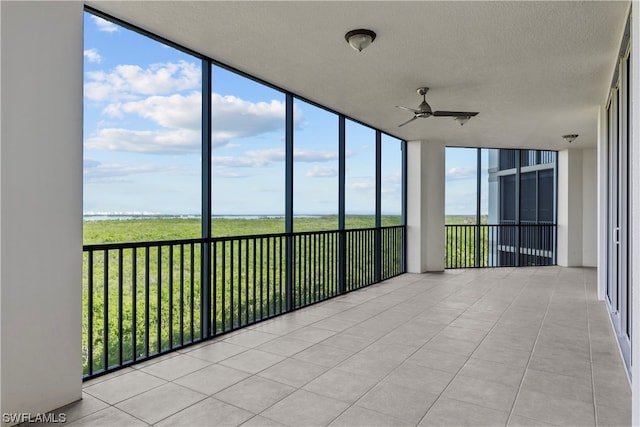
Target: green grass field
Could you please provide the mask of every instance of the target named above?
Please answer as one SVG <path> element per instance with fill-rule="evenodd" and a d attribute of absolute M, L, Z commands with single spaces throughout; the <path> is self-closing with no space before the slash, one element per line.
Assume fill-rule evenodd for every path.
<path fill-rule="evenodd" d="M 201 237 L 201 221 L 197 218 L 146 218 L 142 219 L 125 219 L 84 221 L 83 234 L 83 241 L 84 245 L 97 244 L 170 240 L 197 238 Z M 233 218 L 213 218 L 212 223 L 212 237 L 254 235 L 280 233 L 284 232 L 284 218 L 263 218 L 255 219 Z M 320 216 L 316 217 L 294 217 L 294 232 L 333 230 L 338 229 L 338 216 Z M 376 226 L 374 216 L 360 216 L 352 215 L 345 218 L 346 229 L 369 228 Z M 400 216 L 382 216 L 381 220 L 382 226 L 391 226 L 400 225 L 401 220 Z"/>

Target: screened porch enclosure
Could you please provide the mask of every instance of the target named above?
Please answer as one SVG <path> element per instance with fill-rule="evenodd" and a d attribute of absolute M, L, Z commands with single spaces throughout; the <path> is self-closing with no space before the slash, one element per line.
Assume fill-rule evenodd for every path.
<path fill-rule="evenodd" d="M 405 195 L 406 142 L 209 58 L 89 8 L 85 9 L 85 50 L 113 48 L 111 64 L 87 55 L 85 86 L 84 212 L 108 225 L 86 234 L 83 257 L 83 374 L 86 379 L 394 277 L 405 272 Z M 133 50 L 147 53 L 134 58 L 117 48 L 122 41 L 104 34 L 105 24 L 126 39 Z M 130 73 L 147 75 L 148 87 L 131 80 Z M 170 230 L 163 229 L 162 218 L 177 219 Z M 129 82 L 121 86 L 109 86 L 111 80 Z M 148 218 L 158 219 L 156 226 L 143 223 Z M 114 162 L 131 164 L 124 172 Z M 121 217 L 134 219 L 128 222 L 114 221 Z M 109 212 L 124 212 L 120 217 Z"/>

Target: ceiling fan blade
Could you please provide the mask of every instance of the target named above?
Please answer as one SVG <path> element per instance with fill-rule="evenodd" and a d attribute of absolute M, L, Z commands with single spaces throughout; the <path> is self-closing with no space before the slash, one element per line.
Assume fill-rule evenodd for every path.
<path fill-rule="evenodd" d="M 477 112 L 471 112 L 451 111 L 436 111 L 431 115 L 439 117 L 451 117 L 466 116 L 471 117 L 475 116 L 479 113 Z"/>
<path fill-rule="evenodd" d="M 407 121 L 399 125 L 398 127 L 401 127 L 417 119 L 418 118 L 414 116 L 414 117 Z"/>
<path fill-rule="evenodd" d="M 413 109 L 408 107 L 402 106 L 395 106 L 398 108 L 410 111 L 416 113 L 420 112 L 418 111 L 420 110 Z"/>

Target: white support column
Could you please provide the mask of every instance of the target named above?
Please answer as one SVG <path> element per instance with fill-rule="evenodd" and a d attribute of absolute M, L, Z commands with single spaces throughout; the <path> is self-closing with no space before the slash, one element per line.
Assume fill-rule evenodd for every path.
<path fill-rule="evenodd" d="M 607 232 L 608 190 L 607 186 L 608 182 L 607 178 L 608 170 L 607 121 L 607 110 L 603 104 L 599 111 L 597 150 L 597 204 L 598 208 L 597 243 L 597 256 L 598 300 L 604 300 L 606 291 L 607 275 Z"/>
<path fill-rule="evenodd" d="M 582 176 L 582 188 L 583 192 L 582 201 L 582 258 L 581 265 L 585 267 L 597 267 L 597 241 L 598 237 L 597 230 L 597 216 L 598 212 L 597 197 L 598 191 L 597 168 L 598 163 L 597 156 L 597 150 L 594 148 L 582 149 L 582 165 L 583 169 Z"/>
<path fill-rule="evenodd" d="M 561 266 L 581 266 L 583 251 L 582 245 L 583 237 L 583 189 L 582 185 L 583 173 L 582 151 L 577 149 L 569 149 L 558 152 L 558 199 L 557 210 L 558 220 L 557 263 Z"/>
<path fill-rule="evenodd" d="M 445 266 L 444 260 L 445 256 L 445 150 L 444 144 L 425 141 L 412 141 L 407 143 L 407 271 L 413 273 L 443 271 Z"/>
<path fill-rule="evenodd" d="M 640 2 L 633 1 L 631 11 L 631 73 L 630 77 L 631 85 L 631 95 L 630 99 L 631 109 L 629 117 L 632 118 L 630 131 L 631 161 L 630 160 L 632 210 L 631 225 L 631 274 L 632 335 L 631 339 L 632 345 L 632 359 L 631 364 L 632 380 L 632 426 L 640 425 L 640 224 L 640 127 L 638 121 L 640 113 Z"/>
<path fill-rule="evenodd" d="M 83 3 L 74 1 L 62 2 L 2 2 L 0 3 L 1 39 L 0 191 L 0 414 L 40 413 L 54 409 L 81 398 L 82 374 L 81 340 L 82 226 L 82 119 L 83 83 Z"/>

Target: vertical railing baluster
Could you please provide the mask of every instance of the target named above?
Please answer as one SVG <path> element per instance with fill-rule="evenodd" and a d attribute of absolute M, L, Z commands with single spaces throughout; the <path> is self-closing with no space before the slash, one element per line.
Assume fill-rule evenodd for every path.
<path fill-rule="evenodd" d="M 278 309 L 278 313 L 282 313 L 286 311 L 286 304 L 283 310 L 283 305 L 285 304 L 286 300 L 283 301 L 283 281 L 288 280 L 282 276 L 289 273 L 286 271 L 286 262 L 283 257 L 284 250 L 283 239 L 282 235 L 279 239 L 279 243 L 278 247 L 279 255 L 278 270 L 279 280 L 277 281 L 279 289 Z M 274 283 L 275 283 L 276 271 L 274 262 Z M 274 255 L 275 253 L 276 245 L 276 241 L 274 239 Z M 286 288 L 284 292 L 287 292 Z M 275 285 L 274 286 L 274 292 L 275 290 Z M 285 267 L 283 268 L 284 263 Z"/>
<path fill-rule="evenodd" d="M 271 240 L 273 239 L 275 242 L 275 238 L 271 238 L 267 238 L 267 252 L 266 256 L 267 268 L 266 267 L 267 273 L 266 283 L 267 287 L 267 317 L 271 317 L 271 302 L 269 298 L 270 294 L 269 289 L 269 285 L 271 282 L 269 274 L 272 273 L 268 263 L 271 258 L 269 256 L 269 249 L 271 246 Z M 260 263 L 264 266 L 264 262 L 262 259 L 263 250 L 260 250 Z M 262 247 L 262 242 L 260 242 L 260 247 Z M 264 273 L 262 273 L 262 277 L 264 277 Z"/>
<path fill-rule="evenodd" d="M 191 242 L 190 247 L 190 302 L 190 315 L 189 319 L 190 323 L 190 342 L 194 343 L 194 300 L 195 278 L 195 244 Z"/>
<path fill-rule="evenodd" d="M 161 353 L 162 349 L 162 313 L 161 309 L 162 297 L 162 246 L 158 245 L 157 250 L 157 283 L 156 287 L 157 299 L 157 353 Z"/>
<path fill-rule="evenodd" d="M 234 311 L 235 313 L 234 298 L 234 290 L 235 282 L 234 278 L 235 274 L 234 269 L 234 248 L 235 244 L 234 240 L 230 240 L 230 295 L 229 300 L 230 298 L 230 329 L 233 330 L 235 326 L 235 316 Z"/>
<path fill-rule="evenodd" d="M 88 280 L 87 287 L 88 285 L 87 311 L 88 325 L 87 352 L 88 374 L 93 375 L 93 336 L 94 298 L 94 251 L 92 250 L 88 252 Z"/>
<path fill-rule="evenodd" d="M 256 254 L 257 246 L 257 238 L 253 238 L 253 266 L 252 270 L 253 274 L 253 289 L 252 293 L 253 297 L 253 322 L 257 321 L 256 320 L 257 312 L 257 300 L 256 296 L 257 282 L 257 264 L 256 266 L 257 258 L 257 252 Z"/>
<path fill-rule="evenodd" d="M 132 250 L 132 361 L 136 362 L 137 358 L 137 248 L 133 247 Z"/>
<path fill-rule="evenodd" d="M 217 294 L 218 284 L 218 264 L 217 255 L 218 241 L 212 240 L 211 244 L 212 256 L 212 260 L 211 264 L 212 274 L 211 289 L 213 302 L 212 303 L 212 310 L 213 314 L 212 323 L 212 329 L 211 333 L 213 337 L 218 334 L 218 322 L 217 318 L 218 314 L 218 298 Z"/>
<path fill-rule="evenodd" d="M 150 249 L 148 245 L 145 248 L 145 327 L 144 331 L 145 345 L 145 357 L 149 357 L 150 344 L 149 341 L 149 324 L 150 316 L 149 305 L 150 297 L 149 299 L 150 285 L 150 260 L 149 262 L 150 254 Z"/>
<path fill-rule="evenodd" d="M 227 311 L 226 298 L 226 293 L 227 295 L 226 286 L 226 253 L 227 241 L 221 241 L 222 251 L 222 266 L 221 293 L 222 304 L 221 308 L 222 312 L 222 331 L 227 331 L 226 324 Z"/>
<path fill-rule="evenodd" d="M 248 238 L 245 242 L 245 251 L 244 255 L 245 259 L 245 324 L 249 323 L 249 292 L 249 241 Z"/>
<path fill-rule="evenodd" d="M 108 315 L 109 311 L 109 297 L 108 293 L 109 271 L 109 267 L 108 250 L 104 250 L 103 255 L 104 272 L 103 285 L 103 355 L 103 368 L 106 372 L 109 366 L 108 361 L 109 333 L 108 335 L 109 323 Z"/>
<path fill-rule="evenodd" d="M 264 285 L 263 287 L 264 281 L 264 260 L 263 256 L 264 248 L 264 238 L 260 237 L 260 242 L 260 283 L 259 281 L 260 287 L 260 318 L 263 319 L 264 317 Z"/>
<path fill-rule="evenodd" d="M 169 310 L 168 317 L 168 322 L 169 326 L 168 331 L 168 341 L 169 349 L 173 349 L 173 300 L 174 270 L 173 266 L 174 260 L 174 246 L 170 244 L 169 249 L 169 291 L 168 306 Z"/>
<path fill-rule="evenodd" d="M 180 247 L 180 311 L 179 309 L 180 314 L 179 318 L 180 330 L 180 343 L 182 347 L 184 344 L 184 244 L 181 244 Z"/>
<path fill-rule="evenodd" d="M 119 365 L 123 365 L 123 248 L 119 248 L 118 253 L 118 361 Z"/>

